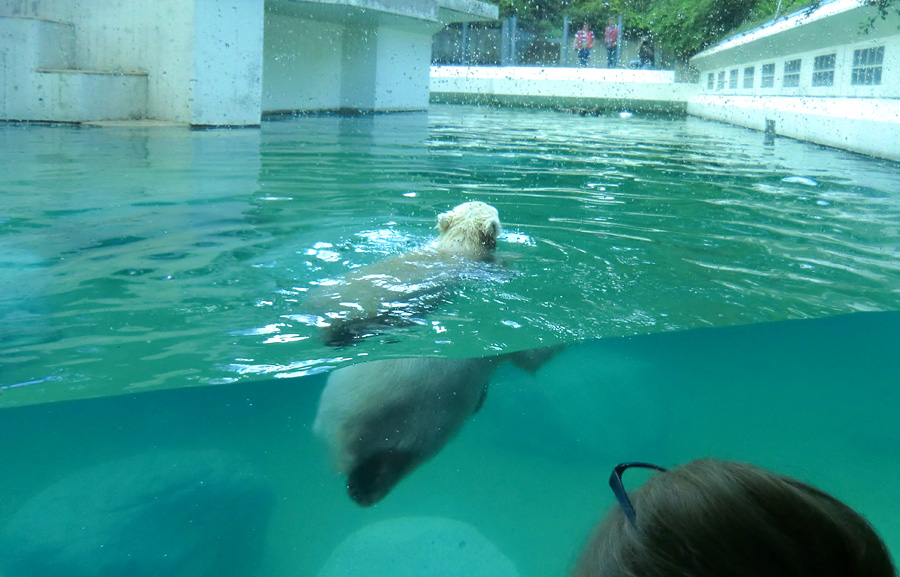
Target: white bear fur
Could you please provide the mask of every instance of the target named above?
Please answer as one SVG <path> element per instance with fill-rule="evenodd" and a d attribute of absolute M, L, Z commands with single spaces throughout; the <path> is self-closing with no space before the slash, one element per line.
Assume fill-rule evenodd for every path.
<path fill-rule="evenodd" d="M 459 277 L 460 266 L 467 262 L 492 260 L 501 228 L 498 212 L 495 208 L 482 202 L 466 202 L 438 216 L 438 237 L 420 249 L 401 255 L 389 258 L 356 270 L 342 278 L 336 286 L 318 288 L 309 292 L 304 303 L 308 311 L 324 318 L 329 327 L 323 333 L 323 341 L 332 346 L 345 345 L 366 336 L 379 327 L 403 324 L 403 315 L 412 316 L 425 313 L 449 299 L 449 285 Z"/>
<path fill-rule="evenodd" d="M 499 363 L 499 357 L 469 359 L 410 358 L 381 360 L 354 365 L 331 372 L 322 394 L 313 430 L 327 445 L 335 467 L 347 480 L 348 495 L 361 506 L 369 506 L 379 501 L 405 476 L 437 453 L 481 406 L 493 370 Z"/>
<path fill-rule="evenodd" d="M 559 352 L 560 347 L 548 347 L 482 358 L 450 359 L 420 357 L 371 361 L 335 370 L 330 374 L 321 396 L 313 430 L 326 444 L 336 469 L 347 478 L 347 490 L 350 497 L 363 507 L 375 504 L 387 495 L 395 485 L 416 468 L 436 455 L 458 432 L 465 423 L 482 406 L 493 371 L 507 361 L 532 374 Z"/>
<path fill-rule="evenodd" d="M 439 236 L 428 247 L 442 254 L 480 261 L 491 259 L 496 248 L 501 229 L 498 211 L 490 205 L 476 201 L 464 203 L 438 216 L 438 226 Z"/>

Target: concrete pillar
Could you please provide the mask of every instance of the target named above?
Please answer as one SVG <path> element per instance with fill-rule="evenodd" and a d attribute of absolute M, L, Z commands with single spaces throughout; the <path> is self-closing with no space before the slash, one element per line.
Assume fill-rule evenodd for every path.
<path fill-rule="evenodd" d="M 461 53 L 459 61 L 461 65 L 468 65 L 468 22 L 463 22 L 461 27 L 461 31 L 460 50 Z"/>
<path fill-rule="evenodd" d="M 517 17 L 518 16 L 514 15 L 510 17 L 510 26 L 509 35 L 510 47 L 509 51 L 510 61 L 510 65 L 515 66 L 518 64 L 518 53 L 517 40 L 518 36 Z"/>
<path fill-rule="evenodd" d="M 263 45 L 263 0 L 195 0 L 193 27 L 193 74 L 190 80 L 190 124 L 195 125 L 258 125 L 261 118 Z"/>
<path fill-rule="evenodd" d="M 342 39 L 341 64 L 341 97 L 340 108 L 349 110 L 370 111 L 375 109 L 375 95 L 378 34 L 378 26 L 374 24 L 357 26 L 350 30 L 345 29 Z"/>
<path fill-rule="evenodd" d="M 619 15 L 617 20 L 618 34 L 618 38 L 616 50 L 615 61 L 617 67 L 626 67 L 622 61 L 622 50 L 624 42 L 623 16 Z"/>
<path fill-rule="evenodd" d="M 265 16 L 263 88 L 263 112 L 286 112 L 300 110 L 336 110 L 341 108 L 343 39 L 345 27 L 337 23 L 319 21 L 282 14 L 267 12 Z"/>
<path fill-rule="evenodd" d="M 341 88 L 341 109 L 368 112 L 376 110 L 381 111 L 424 110 L 428 107 L 429 91 L 430 50 L 433 30 L 429 29 L 418 30 L 374 24 L 345 28 L 342 45 Z"/>
<path fill-rule="evenodd" d="M 510 57 L 509 52 L 510 44 L 509 40 L 510 30 L 510 18 L 506 18 L 501 22 L 500 39 L 500 66 L 510 66 Z"/>

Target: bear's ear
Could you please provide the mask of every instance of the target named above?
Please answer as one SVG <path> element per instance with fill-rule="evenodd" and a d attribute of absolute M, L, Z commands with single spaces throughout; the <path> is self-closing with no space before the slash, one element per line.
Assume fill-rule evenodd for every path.
<path fill-rule="evenodd" d="M 500 233 L 500 225 L 495 219 L 488 219 L 482 223 L 482 235 L 485 242 L 496 244 L 496 241 Z"/>
<path fill-rule="evenodd" d="M 440 232 L 444 232 L 451 227 L 453 213 L 448 211 L 438 215 L 438 228 Z"/>

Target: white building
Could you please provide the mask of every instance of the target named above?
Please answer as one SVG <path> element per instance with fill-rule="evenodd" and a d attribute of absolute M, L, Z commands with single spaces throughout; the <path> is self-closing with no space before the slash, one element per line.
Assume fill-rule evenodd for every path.
<path fill-rule="evenodd" d="M 885 20 L 876 17 L 874 28 L 867 33 L 861 32 L 861 24 L 877 14 L 874 7 L 862 6 L 860 0 L 833 0 L 809 15 L 802 11 L 738 36 L 732 37 L 696 55 L 690 62 L 700 71 L 700 90 L 688 100 L 687 113 L 821 144 L 900 161 L 900 18 L 895 13 Z"/>
<path fill-rule="evenodd" d="M 0 0 L 0 119 L 74 122 L 147 119 L 194 125 L 257 125 L 266 112 L 347 110 L 364 112 L 426 109 L 428 102 L 432 35 L 450 22 L 496 19 L 498 7 L 476 0 L 153 0 L 142 2 L 128 0 Z"/>

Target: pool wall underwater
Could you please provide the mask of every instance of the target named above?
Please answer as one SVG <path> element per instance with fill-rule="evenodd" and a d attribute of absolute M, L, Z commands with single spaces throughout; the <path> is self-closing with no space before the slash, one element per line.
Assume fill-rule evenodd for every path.
<path fill-rule="evenodd" d="M 114 574 L 118 568 L 136 576 L 164 570 L 173 575 L 201 575 L 203 567 L 217 567 L 218 575 L 316 576 L 345 537 L 373 523 L 406 517 L 451 519 L 474 527 L 526 577 L 565 575 L 593 524 L 614 501 L 605 481 L 613 464 L 637 458 L 668 466 L 705 456 L 747 460 L 802 479 L 838 496 L 866 516 L 896 553 L 900 546 L 899 435 L 897 426 L 900 313 L 860 313 L 829 318 L 590 341 L 568 347 L 532 377 L 510 366 L 502 369 L 494 377 L 484 407 L 441 454 L 408 477 L 379 505 L 363 510 L 350 501 L 310 428 L 325 375 L 45 404 L 3 410 L 0 414 L 0 458 L 4 472 L 0 484 L 0 569 L 4 576 Z M 398 555 L 393 575 L 419 562 L 387 535 L 375 546 Z M 330 560 L 328 575 L 359 575 L 368 560 L 361 558 L 340 572 Z M 124 468 L 156 467 L 140 484 L 123 482 L 140 476 Z M 139 502 L 123 518 L 114 505 Z M 178 556 L 179 563 L 161 564 L 160 555 Z M 213 552 L 230 563 L 222 566 L 208 559 Z M 189 479 L 167 478 L 180 468 Z M 158 517 L 185 521 L 159 524 Z M 195 488 L 206 481 L 210 495 Z M 128 514 L 143 522 L 128 524 Z M 183 520 L 176 511 L 192 511 Z"/>

